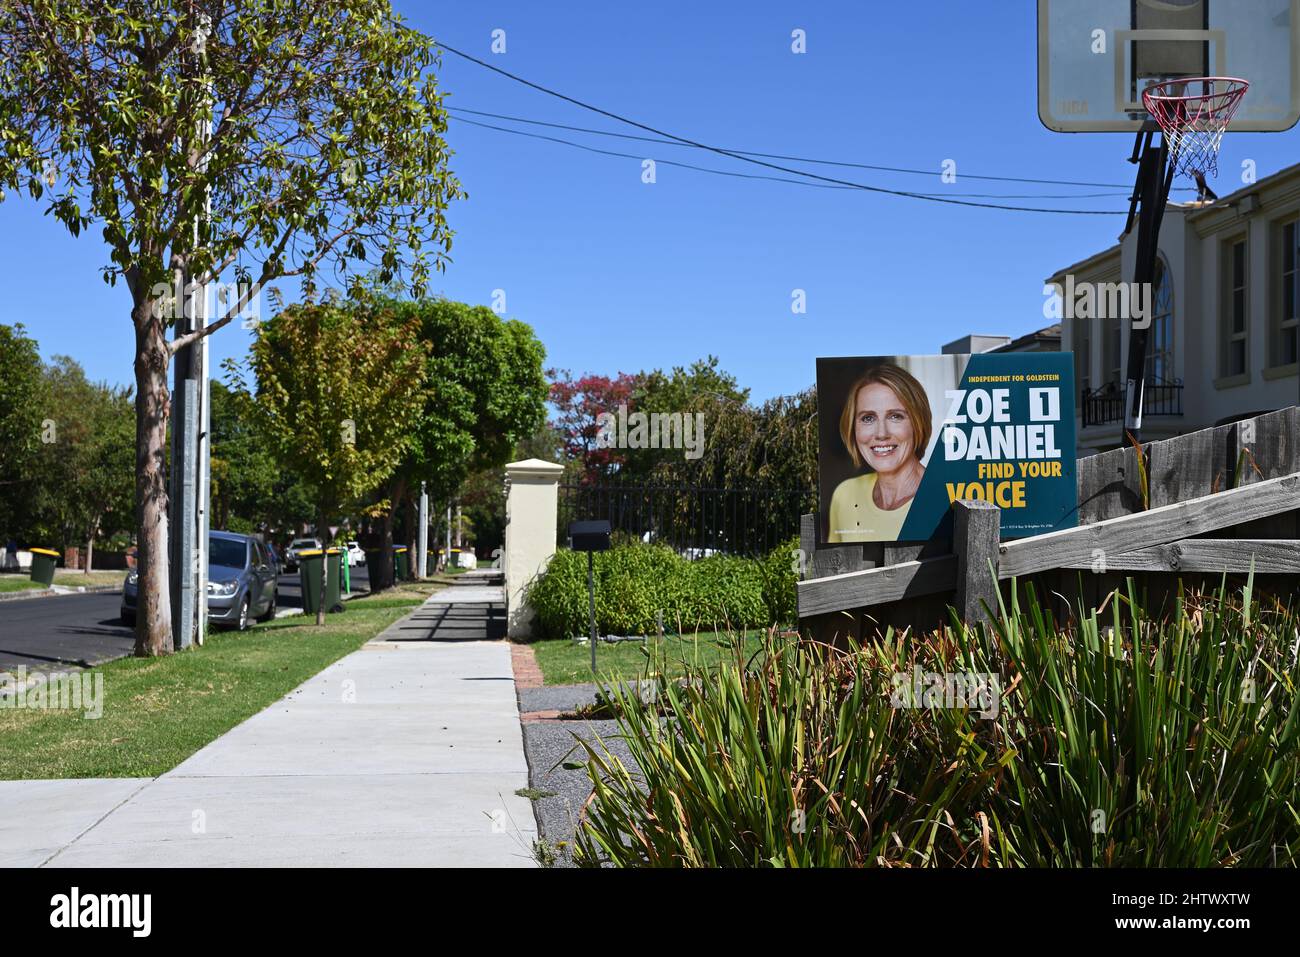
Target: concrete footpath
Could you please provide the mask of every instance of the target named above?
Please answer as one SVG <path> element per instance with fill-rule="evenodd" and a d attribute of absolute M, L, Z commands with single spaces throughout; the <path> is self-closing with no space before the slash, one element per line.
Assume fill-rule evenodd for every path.
<path fill-rule="evenodd" d="M 446 589 L 359 651 L 349 655 L 155 780 L 0 781 L 0 866 L 531 866 L 536 825 L 530 801 L 514 793 L 529 784 L 508 644 L 465 636 L 450 642 L 435 637 L 436 624 L 460 597 L 480 605 L 496 597 L 479 587 Z"/>

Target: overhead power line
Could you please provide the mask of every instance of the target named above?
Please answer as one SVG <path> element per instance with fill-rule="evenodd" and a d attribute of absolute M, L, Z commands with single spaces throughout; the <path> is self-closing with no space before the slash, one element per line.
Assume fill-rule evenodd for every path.
<path fill-rule="evenodd" d="M 599 148 L 559 137 L 489 124 L 459 116 L 453 116 L 454 121 L 482 128 L 560 144 L 603 155 L 640 161 L 651 157 Z M 762 174 L 751 174 L 700 166 L 673 160 L 653 158 L 656 164 L 686 169 L 735 178 L 765 180 L 812 188 L 840 190 L 854 190 L 852 186 L 831 184 Z M 1012 199 L 1078 199 L 1123 196 L 1128 197 L 1128 193 L 1109 192 L 1090 194 L 1025 195 L 946 193 L 949 197 Z M 932 196 L 936 194 L 917 194 L 923 196 Z"/>
<path fill-rule="evenodd" d="M 636 141 L 681 147 L 687 145 L 670 139 L 576 126 L 461 107 L 447 106 L 447 111 L 454 113 L 461 113 L 530 125 Z M 727 151 L 742 155 L 796 162 L 932 177 L 937 175 L 934 170 L 890 166 L 821 159 L 730 148 Z M 1120 184 L 975 174 L 962 172 L 961 179 L 968 179 L 1038 185 L 1053 185 L 1124 190 L 1122 195 L 1130 196 L 1132 185 Z M 1083 194 L 1080 198 L 1113 194 Z"/>
<path fill-rule="evenodd" d="M 893 189 L 854 182 L 781 165 L 751 156 L 712 146 L 662 130 L 598 107 L 526 79 L 441 42 L 433 41 L 437 47 L 532 89 L 608 118 L 674 141 L 776 171 L 825 183 L 874 193 L 949 205 L 1047 214 L 1097 216 L 1125 215 L 1123 211 L 1065 209 L 1012 205 L 929 195 L 910 191 Z"/>

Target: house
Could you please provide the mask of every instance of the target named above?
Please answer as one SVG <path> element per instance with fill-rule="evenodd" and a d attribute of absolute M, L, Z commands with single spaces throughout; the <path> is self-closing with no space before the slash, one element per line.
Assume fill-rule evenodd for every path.
<path fill-rule="evenodd" d="M 1142 438 L 1147 441 L 1162 439 L 1296 404 L 1300 399 L 1297 317 L 1300 313 L 1300 168 L 1297 164 L 1212 203 L 1169 203 L 1158 243 L 1160 257 L 1151 302 Z M 1111 309 L 1078 310 L 1090 318 L 1076 316 L 1069 303 L 1062 303 L 1061 344 L 1075 355 L 1080 456 L 1121 446 L 1124 414 L 1123 383 L 1127 366 L 1128 324 Z M 1133 276 L 1137 242 L 1136 224 L 1117 244 L 1055 273 L 1045 281 L 1063 290 L 1108 289 L 1113 293 Z"/>

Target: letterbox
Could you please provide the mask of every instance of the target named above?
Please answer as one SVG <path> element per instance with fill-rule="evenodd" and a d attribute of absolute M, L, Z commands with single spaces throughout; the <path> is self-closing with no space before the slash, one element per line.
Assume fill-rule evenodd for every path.
<path fill-rule="evenodd" d="M 572 522 L 569 527 L 569 546 L 573 551 L 584 552 L 596 552 L 610 549 L 611 523 L 607 520 L 587 520 Z"/>

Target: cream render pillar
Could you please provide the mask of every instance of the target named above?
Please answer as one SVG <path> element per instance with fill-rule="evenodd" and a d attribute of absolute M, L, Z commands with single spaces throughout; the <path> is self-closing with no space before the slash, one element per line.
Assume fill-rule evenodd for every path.
<path fill-rule="evenodd" d="M 536 458 L 507 464 L 506 471 L 509 488 L 507 497 L 504 557 L 503 563 L 509 638 L 521 638 L 529 636 L 533 613 L 523 600 L 524 592 L 532 580 L 545 569 L 556 549 L 558 512 L 558 486 L 563 467 Z"/>

